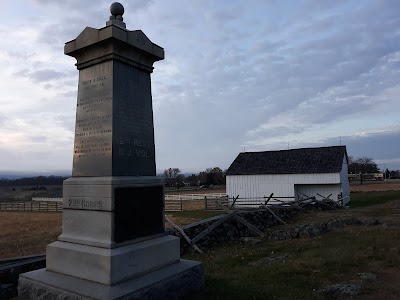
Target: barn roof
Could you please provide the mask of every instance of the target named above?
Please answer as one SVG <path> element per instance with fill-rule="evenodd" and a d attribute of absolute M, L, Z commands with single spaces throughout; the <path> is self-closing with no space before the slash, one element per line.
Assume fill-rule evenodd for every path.
<path fill-rule="evenodd" d="M 307 148 L 286 150 L 257 152 L 245 152 L 239 154 L 228 169 L 225 175 L 250 175 L 273 174 L 301 174 L 324 173 L 338 173 L 342 170 L 343 156 L 347 157 L 346 146 L 333 146 L 331 147 Z"/>

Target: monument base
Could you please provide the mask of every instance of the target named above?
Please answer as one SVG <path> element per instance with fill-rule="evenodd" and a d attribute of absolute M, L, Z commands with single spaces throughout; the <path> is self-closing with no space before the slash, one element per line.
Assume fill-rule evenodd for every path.
<path fill-rule="evenodd" d="M 110 249 L 77 244 L 57 241 L 47 246 L 46 257 L 46 269 L 49 271 L 76 277 L 106 285 L 114 285 L 130 278 L 137 277 L 141 275 L 180 261 L 180 241 L 178 237 L 167 235 L 165 236 L 154 238 L 124 246 Z"/>
<path fill-rule="evenodd" d="M 201 262 L 185 260 L 181 260 L 178 262 L 138 277 L 125 281 L 113 286 L 105 285 L 70 276 L 48 271 L 44 269 L 21 274 L 19 278 L 18 293 L 18 299 L 67 299 L 72 300 L 95 299 L 109 300 L 114 299 L 178 299 L 191 292 L 202 289 L 204 285 L 203 266 Z"/>

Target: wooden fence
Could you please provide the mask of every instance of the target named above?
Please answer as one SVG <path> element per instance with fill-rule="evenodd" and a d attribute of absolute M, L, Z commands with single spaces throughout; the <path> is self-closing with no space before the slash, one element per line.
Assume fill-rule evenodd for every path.
<path fill-rule="evenodd" d="M 239 209 L 242 207 L 247 208 L 252 207 L 257 208 L 264 205 L 272 206 L 275 205 L 283 205 L 287 203 L 291 202 L 295 200 L 295 197 L 274 197 L 272 192 L 271 195 L 267 196 L 259 197 L 246 198 L 242 198 L 238 195 L 235 197 L 229 198 L 229 203 L 231 208 L 236 207 L 234 208 Z"/>
<path fill-rule="evenodd" d="M 210 198 L 214 198 L 225 197 L 226 195 L 226 193 L 199 193 L 195 194 L 165 194 L 165 199 L 166 201 L 171 200 L 203 200 L 205 197 Z"/>
<path fill-rule="evenodd" d="M 57 197 L 59 198 L 49 197 L 32 197 L 32 201 L 40 201 L 45 202 L 52 201 L 50 202 L 55 202 L 59 201 L 57 202 L 63 201 L 63 198 Z"/>
<path fill-rule="evenodd" d="M 165 211 L 183 211 L 183 201 L 182 199 L 178 200 L 169 200 L 165 199 Z"/>
<path fill-rule="evenodd" d="M 181 198 L 180 200 L 165 199 L 165 212 L 192 210 L 224 210 L 231 208 L 240 209 L 241 207 L 246 208 L 252 207 L 256 208 L 259 206 L 264 204 L 268 197 L 252 198 L 241 198 L 237 197 L 230 198 L 226 197 L 205 197 L 200 200 L 185 200 Z M 62 212 L 62 201 L 29 201 L 27 202 L 12 202 L 0 203 L 0 211 L 46 211 L 53 212 L 55 211 Z M 270 199 L 269 205 L 285 202 L 276 198 Z M 196 207 L 193 207 L 192 203 L 197 202 Z"/>
<path fill-rule="evenodd" d="M 30 201 L 26 202 L 10 202 L 0 203 L 0 211 L 39 211 L 46 212 L 44 211 L 52 212 L 56 211 L 61 213 L 63 204 L 59 201 Z M 165 200 L 165 211 L 183 211 L 183 207 L 182 200 Z"/>
<path fill-rule="evenodd" d="M 61 212 L 62 210 L 62 202 L 46 202 L 31 201 L 27 202 L 12 202 L 0 203 L 0 211 L 38 211 L 57 212 Z"/>
<path fill-rule="evenodd" d="M 224 210 L 228 208 L 228 197 L 226 196 L 222 196 L 224 197 L 204 197 L 204 209 L 207 210 Z"/>

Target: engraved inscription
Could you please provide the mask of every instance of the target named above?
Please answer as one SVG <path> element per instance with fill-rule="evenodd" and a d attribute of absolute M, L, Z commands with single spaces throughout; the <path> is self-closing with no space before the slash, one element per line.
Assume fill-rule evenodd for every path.
<path fill-rule="evenodd" d="M 117 142 L 118 140 L 118 155 L 121 156 L 134 156 L 142 158 L 148 158 L 152 156 L 153 152 L 152 150 L 154 145 L 152 141 L 143 139 L 140 139 L 128 137 L 118 137 Z"/>
<path fill-rule="evenodd" d="M 78 98 L 77 105 L 77 114 L 75 136 L 74 155 L 74 159 L 86 159 L 111 155 L 112 149 L 111 135 L 112 133 L 112 104 L 111 81 L 106 75 L 95 76 L 91 76 L 83 70 L 80 77 Z M 94 70 L 92 73 L 101 72 L 98 70 Z"/>
<path fill-rule="evenodd" d="M 91 200 L 83 198 L 68 198 L 68 206 L 69 208 L 82 209 L 99 210 L 103 209 L 104 206 L 102 201 L 100 200 Z"/>

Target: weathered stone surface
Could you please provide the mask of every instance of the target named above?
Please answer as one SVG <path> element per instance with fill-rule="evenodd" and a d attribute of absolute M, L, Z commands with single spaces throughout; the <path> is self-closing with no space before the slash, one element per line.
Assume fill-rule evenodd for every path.
<path fill-rule="evenodd" d="M 374 282 L 377 280 L 377 274 L 369 272 L 365 273 L 359 273 L 357 274 L 360 278 L 362 281 L 363 282 L 369 283 Z"/>
<path fill-rule="evenodd" d="M 155 151 L 150 73 L 114 60 L 110 60 L 80 70 L 79 77 L 77 106 L 72 176 L 155 176 Z"/>
<path fill-rule="evenodd" d="M 150 41 L 142 31 L 127 31 L 123 22 L 123 8 L 121 4 L 113 4 L 111 18 L 106 27 L 97 29 L 87 27 L 76 39 L 66 44 L 64 50 L 65 54 L 76 58 L 79 76 L 72 178 L 64 182 L 65 192 L 63 199 L 63 231 L 58 241 L 48 245 L 47 252 L 46 270 L 30 272 L 20 276 L 20 299 L 175 299 L 193 289 L 200 289 L 203 285 L 203 274 L 201 262 L 180 261 L 179 239 L 166 234 L 164 226 L 164 183 L 156 177 L 154 133 L 150 74 L 153 69 L 153 62 L 164 59 L 164 50 Z"/>
<path fill-rule="evenodd" d="M 381 223 L 379 220 L 375 219 L 356 218 L 348 218 L 332 220 L 325 222 L 317 224 L 309 224 L 299 225 L 292 228 L 282 230 L 278 230 L 274 231 L 270 234 L 268 239 L 271 241 L 287 240 L 297 238 L 302 238 L 313 237 L 317 236 L 322 235 L 336 228 L 340 228 L 346 226 L 362 225 L 371 226 L 377 225 Z"/>
<path fill-rule="evenodd" d="M 362 286 L 356 284 L 344 283 L 340 283 L 338 284 L 334 284 L 325 286 L 316 291 L 318 292 L 317 293 L 329 298 L 334 298 L 334 299 L 342 297 L 352 297 L 360 295 L 364 292 L 364 290 Z"/>
<path fill-rule="evenodd" d="M 120 247 L 110 249 L 57 241 L 47 246 L 47 270 L 72 276 L 104 284 L 112 285 L 132 277 L 136 277 L 147 272 L 175 263 L 180 260 L 180 253 L 179 246 L 180 240 L 176 237 L 168 235 L 158 238 L 154 238 Z"/>
<path fill-rule="evenodd" d="M 203 267 L 201 263 L 192 261 L 182 260 L 180 262 L 173 264 L 161 269 L 148 273 L 140 277 L 131 279 L 113 286 L 104 285 L 69 276 L 47 271 L 43 269 L 21 275 L 18 289 L 19 295 L 19 299 L 35 300 L 54 299 L 59 300 L 64 299 L 72 300 L 95 299 L 103 300 L 124 299 L 179 299 L 188 293 L 196 291 L 204 287 L 203 272 Z"/>
<path fill-rule="evenodd" d="M 63 215 L 63 231 L 58 240 L 108 248 L 113 248 L 124 242 L 143 236 L 164 232 L 164 181 L 154 176 L 140 176 L 136 177 L 126 176 L 119 177 L 73 177 L 64 181 L 63 204 L 64 208 Z M 103 193 L 104 197 L 99 197 Z"/>

